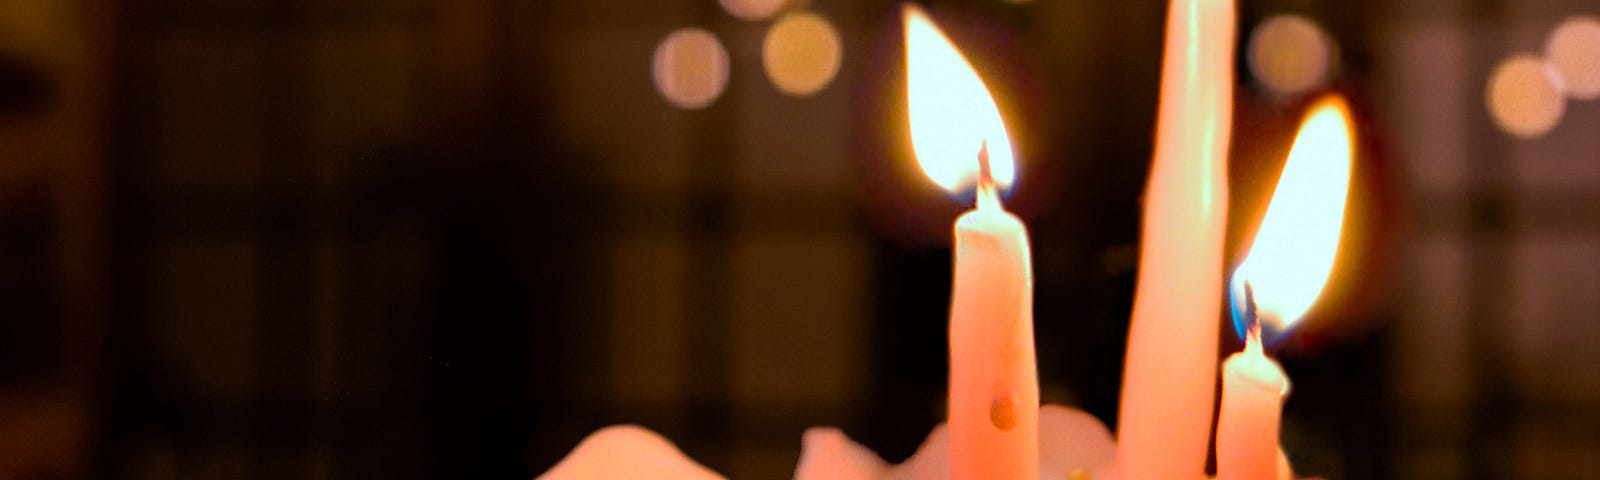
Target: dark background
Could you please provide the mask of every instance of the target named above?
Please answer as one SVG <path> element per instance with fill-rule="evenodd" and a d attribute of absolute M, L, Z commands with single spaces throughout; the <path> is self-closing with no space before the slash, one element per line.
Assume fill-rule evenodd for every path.
<path fill-rule="evenodd" d="M 791 473 L 805 427 L 834 424 L 894 462 L 910 454 L 942 416 L 950 262 L 948 223 L 966 206 L 915 172 L 905 139 L 898 3 L 883 1 L 812 0 L 806 7 L 832 20 L 845 47 L 839 75 L 817 95 L 795 98 L 776 91 L 761 69 L 761 41 L 771 21 L 740 21 L 711 0 L 490 1 L 444 0 L 0 1 L 0 433 L 0 477 L 29 478 L 529 478 L 549 468 L 587 433 L 611 423 L 640 423 L 676 441 L 690 456 L 733 478 L 783 478 Z M 1568 15 L 1600 13 L 1587 0 L 1361 1 L 1249 0 L 1240 3 L 1240 41 L 1267 15 L 1296 12 L 1318 23 L 1339 46 L 1332 76 L 1312 93 L 1341 92 L 1357 107 L 1363 141 L 1339 264 L 1323 302 L 1276 349 L 1295 385 L 1285 409 L 1284 443 L 1300 473 L 1338 478 L 1585 478 L 1600 468 L 1600 158 L 1600 104 L 1574 101 L 1549 135 L 1522 141 L 1497 129 L 1483 103 L 1490 69 L 1513 52 L 1539 52 L 1550 29 Z M 1114 425 L 1158 83 L 1164 2 L 943 0 L 925 3 L 994 89 L 1019 151 L 1021 179 L 1007 202 L 1031 227 L 1037 291 L 1035 319 L 1044 400 L 1077 406 Z M 1256 223 L 1310 94 L 1274 95 L 1253 79 L 1240 54 L 1228 265 Z M 693 25 L 713 31 L 730 53 L 728 88 L 706 109 L 678 109 L 652 86 L 651 53 L 668 32 Z M 1239 345 L 1226 329 L 1220 356 Z"/>

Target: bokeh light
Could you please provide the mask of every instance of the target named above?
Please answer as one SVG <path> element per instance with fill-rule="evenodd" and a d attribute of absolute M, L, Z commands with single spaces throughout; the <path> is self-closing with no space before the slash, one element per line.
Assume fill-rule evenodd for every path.
<path fill-rule="evenodd" d="M 724 10 L 734 16 L 747 21 L 756 21 L 769 19 L 791 4 L 791 0 L 719 0 Z"/>
<path fill-rule="evenodd" d="M 1299 15 L 1284 14 L 1270 17 L 1255 28 L 1250 39 L 1247 52 L 1247 62 L 1253 76 L 1270 91 L 1282 95 L 1292 95 L 1305 92 L 1318 86 L 1327 79 L 1335 52 L 1335 48 L 1328 36 L 1312 21 Z"/>
<path fill-rule="evenodd" d="M 1544 135 L 1557 124 L 1564 112 L 1565 100 L 1561 83 L 1551 67 L 1541 57 L 1524 54 L 1508 58 L 1496 67 L 1489 80 L 1486 102 L 1494 120 L 1505 132 L 1524 138 L 1532 138 Z"/>
<path fill-rule="evenodd" d="M 1562 22 L 1552 33 L 1547 42 L 1545 53 L 1550 66 L 1560 75 L 1566 94 L 1575 99 L 1588 100 L 1600 97 L 1600 18 L 1592 17 L 1571 17 Z"/>
<path fill-rule="evenodd" d="M 795 96 L 807 96 L 815 93 L 826 87 L 836 77 L 841 61 L 841 44 L 839 35 L 831 23 L 825 18 L 811 12 L 796 12 L 783 15 L 767 32 L 763 46 L 762 59 L 766 74 L 775 87 L 784 93 Z"/>
<path fill-rule="evenodd" d="M 708 31 L 697 28 L 685 28 L 672 32 L 655 49 L 652 69 L 655 86 L 665 99 L 681 108 L 696 109 L 704 107 L 718 98 L 727 84 L 729 69 L 728 54 L 716 37 Z"/>

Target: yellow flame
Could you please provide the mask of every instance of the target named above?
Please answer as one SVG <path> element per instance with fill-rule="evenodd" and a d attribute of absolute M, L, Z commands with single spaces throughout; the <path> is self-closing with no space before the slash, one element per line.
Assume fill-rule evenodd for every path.
<path fill-rule="evenodd" d="M 1007 186 L 1014 182 L 1015 168 L 1012 148 L 997 107 L 989 91 L 969 62 L 921 9 L 908 3 L 903 10 L 906 46 L 908 97 L 912 143 L 918 161 L 927 176 L 945 189 L 954 190 L 966 182 L 974 180 L 979 169 L 977 158 L 980 150 L 987 141 L 991 175 L 996 185 Z"/>
<path fill-rule="evenodd" d="M 1322 291 L 1331 272 L 1339 242 L 1352 167 L 1353 135 L 1347 106 L 1342 99 L 1332 97 L 1317 102 L 1303 122 L 1278 182 L 1264 219 L 1246 259 L 1235 272 L 1232 285 L 1237 294 L 1248 281 L 1254 296 L 1258 317 L 1262 323 L 1285 327 L 1296 321 L 1308 311 Z"/>

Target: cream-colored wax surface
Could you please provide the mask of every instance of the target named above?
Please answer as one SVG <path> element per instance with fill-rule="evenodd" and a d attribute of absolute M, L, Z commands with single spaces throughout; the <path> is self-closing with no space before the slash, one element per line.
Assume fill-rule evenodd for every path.
<path fill-rule="evenodd" d="M 1121 479 L 1153 480 L 1202 478 L 1206 464 L 1216 375 L 1218 331 L 1223 293 L 1223 240 L 1227 207 L 1226 163 L 1230 133 L 1234 58 L 1235 14 L 1233 0 L 1174 0 L 1169 9 L 1153 165 L 1146 194 L 1136 298 L 1131 321 L 1120 409 L 1116 469 Z"/>
<path fill-rule="evenodd" d="M 1000 207 L 991 190 L 980 189 L 978 207 L 960 217 L 955 226 L 954 280 L 949 330 L 951 372 L 949 390 L 950 466 L 952 479 L 1039 479 L 1038 388 L 1032 320 L 1033 287 L 1027 232 L 1021 221 Z"/>
<path fill-rule="evenodd" d="M 634 425 L 615 425 L 598 430 L 586 438 L 559 463 L 535 480 L 585 480 L 646 478 L 668 480 L 726 480 L 725 478 L 690 459 L 668 440 L 653 431 Z"/>
<path fill-rule="evenodd" d="M 1279 365 L 1264 355 L 1259 340 L 1251 337 L 1244 352 L 1233 354 L 1223 365 L 1223 386 L 1216 441 L 1218 480 L 1271 480 L 1279 477 L 1279 430 L 1283 399 L 1288 387 L 1288 379 Z"/>

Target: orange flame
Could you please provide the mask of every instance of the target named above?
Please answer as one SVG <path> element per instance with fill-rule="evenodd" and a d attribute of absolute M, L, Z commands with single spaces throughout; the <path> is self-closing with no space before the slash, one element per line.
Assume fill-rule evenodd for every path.
<path fill-rule="evenodd" d="M 1253 293 L 1257 317 L 1262 323 L 1281 328 L 1291 325 L 1308 311 L 1324 288 L 1332 270 L 1340 238 L 1353 161 L 1353 133 L 1347 104 L 1341 98 L 1331 97 L 1315 104 L 1303 122 L 1278 182 L 1264 219 L 1246 258 L 1233 274 L 1232 289 L 1236 299 L 1242 297 L 1246 282 Z"/>

